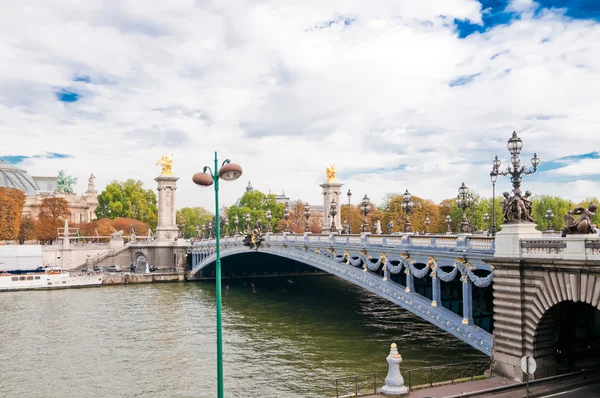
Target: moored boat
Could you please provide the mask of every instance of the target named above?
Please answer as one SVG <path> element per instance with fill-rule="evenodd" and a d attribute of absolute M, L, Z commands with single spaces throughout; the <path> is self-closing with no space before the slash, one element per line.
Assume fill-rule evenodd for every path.
<path fill-rule="evenodd" d="M 0 291 L 32 290 L 74 288 L 100 286 L 103 278 L 103 274 L 94 272 L 66 272 L 54 267 L 52 268 L 46 268 L 44 272 L 36 272 L 15 274 L 11 274 L 5 271 L 0 274 Z"/>

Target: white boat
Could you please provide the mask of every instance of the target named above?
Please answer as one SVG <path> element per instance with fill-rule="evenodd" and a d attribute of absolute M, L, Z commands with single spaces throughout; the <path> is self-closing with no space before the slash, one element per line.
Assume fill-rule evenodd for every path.
<path fill-rule="evenodd" d="M 66 272 L 56 268 L 48 268 L 43 272 L 29 272 L 17 274 L 12 274 L 5 271 L 0 274 L 0 291 L 32 290 L 51 289 L 73 288 L 99 286 L 101 285 L 103 277 L 103 273 L 87 272 Z"/>

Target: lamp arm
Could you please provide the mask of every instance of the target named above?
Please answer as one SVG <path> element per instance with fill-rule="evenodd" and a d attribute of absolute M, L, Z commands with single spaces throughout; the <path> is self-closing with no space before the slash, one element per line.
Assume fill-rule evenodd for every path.
<path fill-rule="evenodd" d="M 204 166 L 203 171 L 205 174 L 207 170 L 209 170 L 211 175 L 213 178 L 214 180 L 215 178 L 215 176 L 212 170 L 209 166 Z"/>
<path fill-rule="evenodd" d="M 523 175 L 524 174 L 528 175 L 533 174 L 537 172 L 537 168 L 533 168 L 535 169 L 525 170 L 523 171 Z"/>
<path fill-rule="evenodd" d="M 229 164 L 230 162 L 230 160 L 229 159 L 225 159 L 222 164 L 221 166 L 222 168 L 225 164 Z"/>

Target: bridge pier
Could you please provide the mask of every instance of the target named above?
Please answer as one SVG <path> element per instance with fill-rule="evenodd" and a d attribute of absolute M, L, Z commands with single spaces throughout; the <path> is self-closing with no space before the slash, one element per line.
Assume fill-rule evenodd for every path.
<path fill-rule="evenodd" d="M 494 373 L 520 381 L 525 379 L 520 367 L 520 359 L 524 356 L 533 356 L 537 363 L 537 369 L 532 378 L 540 378 L 577 370 L 589 365 L 600 351 L 600 252 L 600 242 L 596 236 L 581 235 L 568 239 L 520 239 L 516 248 L 505 245 L 501 251 L 504 255 L 485 260 L 496 268 L 493 287 L 494 305 L 493 358 Z M 578 249 L 576 255 L 569 248 L 572 242 Z M 583 261 L 577 257 L 587 259 Z"/>

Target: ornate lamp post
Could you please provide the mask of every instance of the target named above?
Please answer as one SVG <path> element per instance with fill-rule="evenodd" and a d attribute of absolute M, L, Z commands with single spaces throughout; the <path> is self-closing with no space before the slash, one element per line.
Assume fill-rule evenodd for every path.
<path fill-rule="evenodd" d="M 213 236 L 213 229 L 212 229 L 213 227 L 212 222 L 209 222 L 208 225 L 208 237 L 210 240 Z"/>
<path fill-rule="evenodd" d="M 426 216 L 425 221 L 426 234 L 429 234 L 429 230 L 430 220 L 429 216 Z"/>
<path fill-rule="evenodd" d="M 206 239 L 207 233 L 207 226 L 206 224 L 202 224 L 202 235 L 203 239 Z"/>
<path fill-rule="evenodd" d="M 266 210 L 267 226 L 267 232 L 272 232 L 271 223 L 270 224 L 272 217 L 272 213 L 270 209 L 268 209 Z"/>
<path fill-rule="evenodd" d="M 393 226 L 393 222 L 391 219 L 387 225 L 388 229 L 388 234 L 391 234 L 392 232 Z"/>
<path fill-rule="evenodd" d="M 462 209 L 461 229 L 461 233 L 466 233 L 470 232 L 469 229 L 469 222 L 466 216 L 466 209 L 472 206 L 474 199 L 467 186 L 463 183 L 459 188 L 457 197 L 456 202 L 458 207 Z"/>
<path fill-rule="evenodd" d="M 369 204 L 370 204 L 370 200 L 367 195 L 366 193 L 361 202 L 361 212 L 364 216 L 364 222 L 362 230 L 363 233 L 370 232 L 370 228 L 369 228 L 367 216 L 368 214 L 371 210 Z"/>
<path fill-rule="evenodd" d="M 414 207 L 414 204 L 411 199 L 412 199 L 412 195 L 410 194 L 408 190 L 406 190 L 406 191 L 403 195 L 402 208 L 406 214 L 405 225 L 405 232 L 412 232 L 412 227 L 409 214 Z"/>
<path fill-rule="evenodd" d="M 287 201 L 285 204 L 284 213 L 284 217 L 286 221 L 286 224 L 284 232 L 290 232 L 289 225 L 289 221 L 288 223 L 289 217 L 289 204 Z"/>
<path fill-rule="evenodd" d="M 201 239 L 202 235 L 201 229 L 200 225 L 197 225 L 195 229 L 196 231 L 196 239 Z"/>
<path fill-rule="evenodd" d="M 352 234 L 351 227 L 351 198 L 352 194 L 350 188 L 347 193 L 348 201 L 348 225 L 347 232 L 348 234 Z"/>
<path fill-rule="evenodd" d="M 330 212 L 329 213 L 331 217 L 331 233 L 335 233 L 338 231 L 337 230 L 335 222 L 335 217 L 337 214 L 337 205 L 334 197 L 331 202 L 330 208 Z"/>
<path fill-rule="evenodd" d="M 555 215 L 554 214 L 551 209 L 547 209 L 545 214 L 544 215 L 547 221 L 547 230 L 550 231 L 551 229 L 550 227 L 551 221 Z"/>
<path fill-rule="evenodd" d="M 224 220 L 225 228 L 225 232 L 226 236 L 229 236 L 229 221 L 228 217 L 225 217 Z"/>
<path fill-rule="evenodd" d="M 217 167 L 218 163 L 217 152 L 215 152 L 214 165 L 214 172 L 209 167 L 205 166 L 202 173 L 195 173 L 192 179 L 195 184 L 203 186 L 209 186 L 214 184 L 216 219 L 216 263 L 215 267 L 216 271 L 216 306 L 217 340 L 217 378 L 218 384 L 217 388 L 218 398 L 224 398 L 223 367 L 222 336 L 221 292 L 221 274 L 220 241 L 219 208 L 218 202 L 219 180 L 232 181 L 238 179 L 242 174 L 242 169 L 239 165 L 232 163 L 227 158 L 222 164 L 217 173 Z M 205 172 L 209 170 L 210 174 Z"/>
<path fill-rule="evenodd" d="M 485 212 L 483 216 L 484 224 L 484 230 L 487 231 L 488 231 L 488 226 L 489 216 L 487 212 Z"/>
<path fill-rule="evenodd" d="M 498 175 L 501 162 L 496 155 L 493 161 L 493 168 L 490 174 L 490 178 L 493 185 L 493 190 L 492 213 L 492 222 L 491 233 L 494 238 L 497 231 L 495 211 L 495 184 L 497 180 Z"/>
<path fill-rule="evenodd" d="M 531 216 L 531 201 L 527 198 L 532 194 L 528 191 L 522 196 L 520 188 L 522 180 L 522 176 L 535 173 L 540 163 L 540 160 L 535 152 L 531 161 L 532 169 L 528 170 L 526 166 L 522 165 L 519 155 L 523 146 L 522 140 L 517 135 L 514 130 L 512 136 L 507 143 L 507 147 L 511 155 L 511 161 L 512 167 L 508 166 L 505 171 L 499 171 L 500 161 L 496 162 L 497 158 L 494 161 L 494 168 L 492 172 L 502 176 L 511 175 L 510 179 L 513 186 L 512 195 L 505 198 L 504 204 L 505 208 L 504 210 L 505 218 L 504 223 L 530 223 L 534 222 Z"/>
<path fill-rule="evenodd" d="M 239 235 L 239 231 L 238 227 L 239 223 L 239 219 L 238 215 L 235 215 L 234 217 L 235 231 L 235 235 Z"/>
<path fill-rule="evenodd" d="M 447 226 L 447 234 L 451 234 L 452 232 L 451 228 L 451 224 L 452 220 L 449 214 L 448 214 L 445 219 Z"/>
<path fill-rule="evenodd" d="M 245 214 L 245 218 L 246 226 L 245 233 L 250 233 L 250 220 L 251 222 L 250 214 L 248 213 Z"/>
<path fill-rule="evenodd" d="M 310 226 L 309 224 L 310 210 L 310 206 L 308 202 L 306 202 L 304 206 L 305 227 L 305 231 L 303 231 L 307 233 L 311 232 Z"/>

